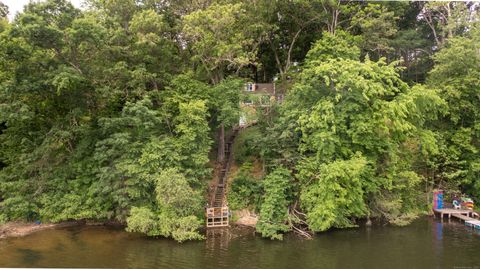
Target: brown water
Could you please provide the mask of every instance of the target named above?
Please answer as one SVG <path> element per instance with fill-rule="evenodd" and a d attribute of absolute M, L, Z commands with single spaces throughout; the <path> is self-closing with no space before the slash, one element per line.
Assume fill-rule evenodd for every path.
<path fill-rule="evenodd" d="M 303 240 L 293 236 L 288 236 L 281 242 L 261 239 L 250 232 L 225 232 L 205 241 L 179 244 L 171 240 L 163 239 L 149 239 L 139 235 L 126 233 L 120 229 L 101 227 L 74 227 L 43 231 L 21 238 L 13 238 L 0 241 L 0 267 L 96 267 L 125 268 L 304 268 L 456 268 L 480 269 L 480 232 L 474 231 L 457 222 L 446 223 L 442 224 L 429 218 L 423 218 L 406 227 L 378 227 L 337 230 L 319 234 L 314 240 Z"/>

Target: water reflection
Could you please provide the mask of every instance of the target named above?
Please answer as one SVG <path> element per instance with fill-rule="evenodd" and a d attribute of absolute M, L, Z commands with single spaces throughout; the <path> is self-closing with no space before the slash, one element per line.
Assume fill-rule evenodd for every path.
<path fill-rule="evenodd" d="M 233 239 L 234 235 L 234 232 L 227 228 L 215 228 L 213 229 L 207 229 L 206 232 L 206 237 L 205 244 L 206 250 L 213 251 L 214 254 L 216 250 L 224 250 L 228 249 L 229 242 Z"/>
<path fill-rule="evenodd" d="M 480 265 L 480 256 L 476 254 L 480 246 L 480 235 L 457 222 L 442 223 L 426 218 L 406 227 L 365 227 L 343 230 L 336 230 L 318 234 L 314 240 L 305 240 L 289 235 L 282 242 L 261 239 L 249 229 L 225 229 L 209 230 L 208 239 L 204 241 L 179 244 L 167 239 L 152 239 L 136 234 L 129 234 L 118 228 L 94 227 L 81 227 L 42 231 L 26 237 L 0 241 L 0 267 L 95 267 L 128 268 L 281 268 L 449 268 L 464 266 L 476 267 Z"/>
<path fill-rule="evenodd" d="M 38 251 L 27 249 L 18 248 L 17 251 L 19 252 L 20 258 L 26 265 L 27 266 L 32 266 L 38 263 L 42 257 L 41 253 Z"/>

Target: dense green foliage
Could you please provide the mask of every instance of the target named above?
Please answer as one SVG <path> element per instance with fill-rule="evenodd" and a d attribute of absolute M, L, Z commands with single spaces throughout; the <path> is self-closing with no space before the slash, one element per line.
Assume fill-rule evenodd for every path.
<path fill-rule="evenodd" d="M 407 215 L 415 207 L 415 187 L 420 181 L 413 168 L 414 164 L 407 156 L 417 154 L 418 148 L 412 147 L 421 144 L 426 150 L 435 147 L 429 130 L 422 128 L 426 121 L 435 120 L 445 106 L 443 101 L 434 91 L 418 86 L 410 87 L 400 80 L 394 66 L 385 64 L 381 58 L 377 63 L 367 59 L 360 61 L 354 45 L 334 40 L 345 38 L 338 34 L 334 36 L 327 35 L 315 44 L 309 55 L 298 83 L 291 91 L 290 98 L 285 105 L 285 113 L 289 121 L 294 121 L 302 135 L 299 139 L 299 152 L 306 157 L 300 163 L 299 172 L 301 180 L 307 185 L 303 201 L 306 205 L 307 217 L 311 208 L 310 204 L 326 203 L 325 207 L 334 209 L 330 217 L 338 221 L 332 221 L 327 217 L 315 218 L 325 221 L 326 225 L 317 225 L 322 230 L 331 226 L 346 226 L 349 221 L 337 219 L 347 216 L 360 217 L 367 214 L 365 203 L 370 202 L 382 213 L 398 219 L 402 216 L 392 216 L 394 208 Z M 335 196 L 326 197 L 311 195 L 311 191 L 335 193 Z M 328 189 L 315 191 L 314 186 L 308 186 L 312 180 L 319 180 L 321 187 Z M 396 203 L 393 208 L 387 207 L 382 199 L 388 195 L 388 203 Z M 368 161 L 371 172 L 363 175 L 367 165 Z M 329 205 L 339 200 L 342 204 L 335 206 Z M 346 190 L 336 189 L 335 182 Z M 328 210 L 320 209 L 323 214 L 328 214 Z M 356 159 L 359 154 L 366 159 Z M 334 210 L 346 210 L 342 214 Z M 341 47 L 330 52 L 332 47 Z M 429 155 L 428 150 L 422 154 Z"/>
<path fill-rule="evenodd" d="M 141 232 L 151 236 L 160 236 L 171 237 L 180 242 L 187 240 L 198 239 L 203 237 L 196 232 L 202 222 L 195 215 L 201 215 L 202 203 L 201 195 L 190 187 L 188 181 L 184 176 L 173 169 L 165 169 L 153 179 L 154 181 L 156 198 L 152 208 L 146 207 L 132 207 L 130 215 L 127 219 L 128 231 Z"/>
<path fill-rule="evenodd" d="M 283 237 L 280 232 L 285 232 L 289 230 L 289 228 L 286 224 L 288 217 L 288 206 L 292 201 L 293 199 L 291 179 L 291 175 L 289 171 L 282 167 L 280 167 L 273 170 L 265 179 L 263 184 L 265 190 L 264 199 L 260 209 L 259 221 L 256 228 L 259 233 L 264 237 L 272 239 L 282 239 Z"/>
<path fill-rule="evenodd" d="M 24 219 L 33 214 L 46 221 L 58 221 L 76 219 L 116 220 L 124 223 L 130 214 L 129 229 L 134 231 L 141 230 L 134 220 L 144 221 L 148 219 L 156 224 L 148 229 L 148 234 L 170 236 L 180 241 L 199 237 L 196 230 L 202 221 L 201 195 L 196 194 L 195 204 L 188 200 L 182 203 L 186 208 L 179 212 L 170 209 L 178 207 L 172 200 L 162 201 L 157 194 L 186 188 L 193 188 L 191 192 L 203 191 L 211 170 L 206 166 L 212 143 L 211 130 L 218 121 L 231 121 L 238 103 L 239 80 L 227 80 L 213 88 L 188 73 L 180 74 L 181 63 L 178 46 L 171 35 L 172 28 L 164 15 L 137 7 L 128 11 L 128 29 L 124 25 L 126 17 L 112 15 L 103 21 L 99 15 L 108 13 L 108 4 L 95 12 L 82 13 L 63 0 L 28 5 L 25 12 L 16 18 L 16 25 L 2 34 L 0 54 L 2 55 L 0 120 L 6 128 L 1 132 L 2 160 L 5 166 L 1 173 L 0 189 L 1 207 L 0 220 Z M 169 174 L 161 174 L 173 168 L 181 179 L 177 182 L 169 181 Z M 187 198 L 193 199 L 192 193 L 186 193 Z"/>
<path fill-rule="evenodd" d="M 372 175 L 368 173 L 367 164 L 366 159 L 356 157 L 347 161 L 341 160 L 319 166 L 315 163 L 307 163 L 302 167 L 300 176 L 303 181 L 312 181 L 311 178 L 315 177 L 314 181 L 308 184 L 308 187 L 302 190 L 301 199 L 304 208 L 307 213 L 307 221 L 311 230 L 320 231 L 326 230 L 331 227 L 348 227 L 352 226 L 351 220 L 347 217 L 365 217 L 368 211 L 364 200 L 365 192 L 373 183 L 369 182 Z"/>
<path fill-rule="evenodd" d="M 388 2 L 231 0 L 225 1 L 87 0 L 85 9 L 77 9 L 65 0 L 30 2 L 10 23 L 6 18 L 9 8 L 0 2 L 0 222 L 36 219 L 53 222 L 84 219 L 125 223 L 129 231 L 173 238 L 178 241 L 203 238 L 198 231 L 202 224 L 207 186 L 216 160 L 222 160 L 225 133 L 237 124 L 241 113 L 242 89 L 245 81 L 276 82 L 287 93 L 283 102 L 257 107 L 258 123 L 241 133 L 234 150 L 240 170 L 230 187 L 228 200 L 233 209 L 250 208 L 259 214 L 257 231 L 266 238 L 281 239 L 284 232 L 291 230 L 323 231 L 333 227 L 353 227 L 358 219 L 374 217 L 395 224 L 406 224 L 429 208 L 429 194 L 436 188 L 467 193 L 476 199 L 480 198 L 480 35 L 478 2 Z M 253 176 L 251 162 L 261 166 L 264 176 Z"/>
<path fill-rule="evenodd" d="M 252 126 L 241 131 L 235 140 L 234 147 L 233 149 L 235 162 L 239 164 L 247 164 L 255 160 L 255 157 L 258 157 L 258 154 L 256 146 L 258 140 L 262 138 L 263 134 L 256 126 Z"/>
<path fill-rule="evenodd" d="M 251 163 L 244 163 L 240 168 L 233 180 L 232 184 L 230 188 L 231 192 L 228 196 L 228 201 L 230 209 L 234 210 L 238 210 L 247 208 L 252 207 L 251 209 L 256 210 L 260 207 L 261 199 L 263 189 L 260 181 L 252 176 L 253 166 Z"/>
<path fill-rule="evenodd" d="M 444 118 L 432 127 L 436 134 L 438 146 L 438 153 L 428 160 L 435 169 L 438 177 L 447 185 L 455 189 L 460 187 L 475 197 L 480 198 L 480 65 L 480 30 L 477 26 L 464 36 L 452 38 L 447 43 L 445 47 L 434 56 L 436 64 L 430 74 L 428 84 L 438 89 L 442 97 L 448 103 L 449 113 Z"/>

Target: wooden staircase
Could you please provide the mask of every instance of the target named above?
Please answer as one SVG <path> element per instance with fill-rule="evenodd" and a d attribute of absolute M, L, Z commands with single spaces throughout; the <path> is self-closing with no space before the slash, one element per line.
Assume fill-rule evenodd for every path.
<path fill-rule="evenodd" d="M 234 128 L 225 145 L 225 159 L 222 164 L 222 168 L 220 171 L 216 185 L 210 199 L 209 207 L 206 208 L 206 218 L 207 228 L 216 227 L 225 227 L 229 226 L 229 211 L 228 206 L 226 200 L 226 186 L 231 160 L 233 156 L 233 144 L 235 139 L 239 132 L 239 128 Z"/>

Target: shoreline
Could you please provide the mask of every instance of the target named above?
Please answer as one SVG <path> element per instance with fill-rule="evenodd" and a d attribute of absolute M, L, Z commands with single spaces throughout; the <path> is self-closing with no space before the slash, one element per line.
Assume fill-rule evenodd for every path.
<path fill-rule="evenodd" d="M 90 225 L 84 221 L 71 221 L 56 223 L 44 223 L 38 224 L 30 222 L 12 221 L 13 222 L 8 222 L 4 224 L 0 225 L 0 240 L 9 239 L 7 238 L 23 237 L 32 234 L 36 232 L 45 230 L 49 229 L 69 227 L 83 225 Z"/>
<path fill-rule="evenodd" d="M 5 239 L 28 236 L 39 231 L 42 231 L 50 229 L 80 226 L 123 226 L 125 225 L 115 221 L 106 221 L 80 220 L 76 220 L 72 221 L 68 221 L 56 223 L 44 223 L 38 224 L 31 222 L 13 221 L 0 225 L 0 241 Z M 239 214 L 240 218 L 230 224 L 229 228 L 232 232 L 245 231 L 256 233 L 255 226 L 257 219 L 249 214 Z M 376 226 L 371 222 L 369 223 L 366 219 L 358 226 Z M 207 227 L 203 227 L 199 230 L 206 234 L 209 233 Z M 433 217 L 430 211 L 423 216 L 427 217 Z M 293 230 L 286 233 L 296 234 Z M 241 219 L 249 216 L 245 221 Z M 375 221 L 372 221 L 378 225 L 380 224 Z M 215 230 L 213 229 L 209 231 Z"/>

